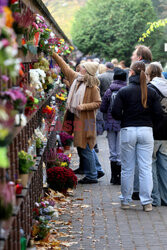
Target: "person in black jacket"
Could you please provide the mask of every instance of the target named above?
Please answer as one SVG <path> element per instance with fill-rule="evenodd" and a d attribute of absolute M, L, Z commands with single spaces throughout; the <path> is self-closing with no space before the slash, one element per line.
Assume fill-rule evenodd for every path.
<path fill-rule="evenodd" d="M 118 93 L 115 99 L 112 111 L 112 116 L 116 119 L 121 121 L 121 160 L 122 164 L 121 179 L 121 205 L 122 209 L 129 209 L 133 191 L 134 172 L 136 161 L 139 168 L 139 194 L 141 203 L 143 206 L 143 210 L 148 212 L 152 210 L 152 200 L 151 195 L 153 186 L 152 173 L 152 158 L 154 142 L 153 137 L 153 132 L 152 128 L 153 124 L 153 117 L 160 120 L 162 116 L 162 110 L 157 93 L 152 89 L 147 87 L 145 71 L 145 64 L 141 61 L 137 61 L 131 65 L 130 71 L 129 86 L 122 88 Z"/>
<path fill-rule="evenodd" d="M 157 92 L 160 97 L 161 106 L 162 106 L 164 114 L 164 118 L 157 122 L 159 123 L 154 124 L 154 139 L 155 139 L 154 143 L 153 162 L 152 166 L 153 176 L 153 192 L 152 190 L 153 205 L 156 206 L 166 205 L 167 207 L 167 81 L 162 75 L 162 69 L 163 71 L 161 64 L 158 62 L 152 62 L 147 68 L 146 73 L 148 80 L 150 83 L 148 86 L 152 88 Z"/>

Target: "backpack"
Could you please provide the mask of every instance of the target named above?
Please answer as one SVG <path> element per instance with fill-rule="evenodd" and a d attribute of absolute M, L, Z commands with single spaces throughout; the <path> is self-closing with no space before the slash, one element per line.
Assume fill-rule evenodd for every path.
<path fill-rule="evenodd" d="M 113 106 L 116 96 L 118 92 L 118 89 L 117 91 L 113 91 L 110 98 L 110 110 L 112 111 Z"/>
<path fill-rule="evenodd" d="M 163 112 L 163 118 L 159 121 L 157 121 L 153 122 L 153 131 L 154 139 L 157 140 L 167 140 L 167 97 L 164 96 L 156 87 L 152 85 L 151 87 L 157 92 L 160 98 L 160 101 Z"/>

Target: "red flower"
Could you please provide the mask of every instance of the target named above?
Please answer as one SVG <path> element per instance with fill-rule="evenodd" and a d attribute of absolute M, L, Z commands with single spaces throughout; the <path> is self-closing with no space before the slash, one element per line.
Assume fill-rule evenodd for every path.
<path fill-rule="evenodd" d="M 11 0 L 10 3 L 13 4 L 19 1 L 17 0 Z"/>

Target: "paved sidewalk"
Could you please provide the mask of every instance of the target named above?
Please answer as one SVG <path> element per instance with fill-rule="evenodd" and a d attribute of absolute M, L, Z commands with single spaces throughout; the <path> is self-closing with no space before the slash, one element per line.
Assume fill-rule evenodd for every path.
<path fill-rule="evenodd" d="M 109 183 L 110 179 L 109 158 L 108 160 L 109 155 L 107 141 L 104 135 L 97 138 L 100 151 L 98 155 L 106 174 L 103 178 L 101 178 L 98 184 L 88 185 L 81 185 L 79 184 L 69 205 L 68 212 L 61 216 L 61 220 L 71 221 L 70 232 L 73 236 L 71 236 L 72 241 L 77 243 L 66 249 L 83 249 L 88 250 L 93 249 L 100 250 L 104 249 L 121 250 L 125 249 L 126 250 L 154 250 L 167 249 L 167 207 L 154 208 L 152 212 L 148 213 L 142 211 L 142 207 L 139 202 L 135 202 L 131 210 L 125 211 L 120 209 L 120 204 L 118 196 L 120 195 L 120 186 L 114 186 Z M 78 166 L 77 158 L 77 154 L 73 157 L 73 165 Z"/>

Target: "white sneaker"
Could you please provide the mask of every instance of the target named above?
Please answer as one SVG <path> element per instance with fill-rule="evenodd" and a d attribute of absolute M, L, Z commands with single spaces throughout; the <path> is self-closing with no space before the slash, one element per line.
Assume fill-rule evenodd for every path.
<path fill-rule="evenodd" d="M 143 205 L 143 211 L 148 212 L 152 211 L 152 204 L 151 203 L 149 204 Z"/>

